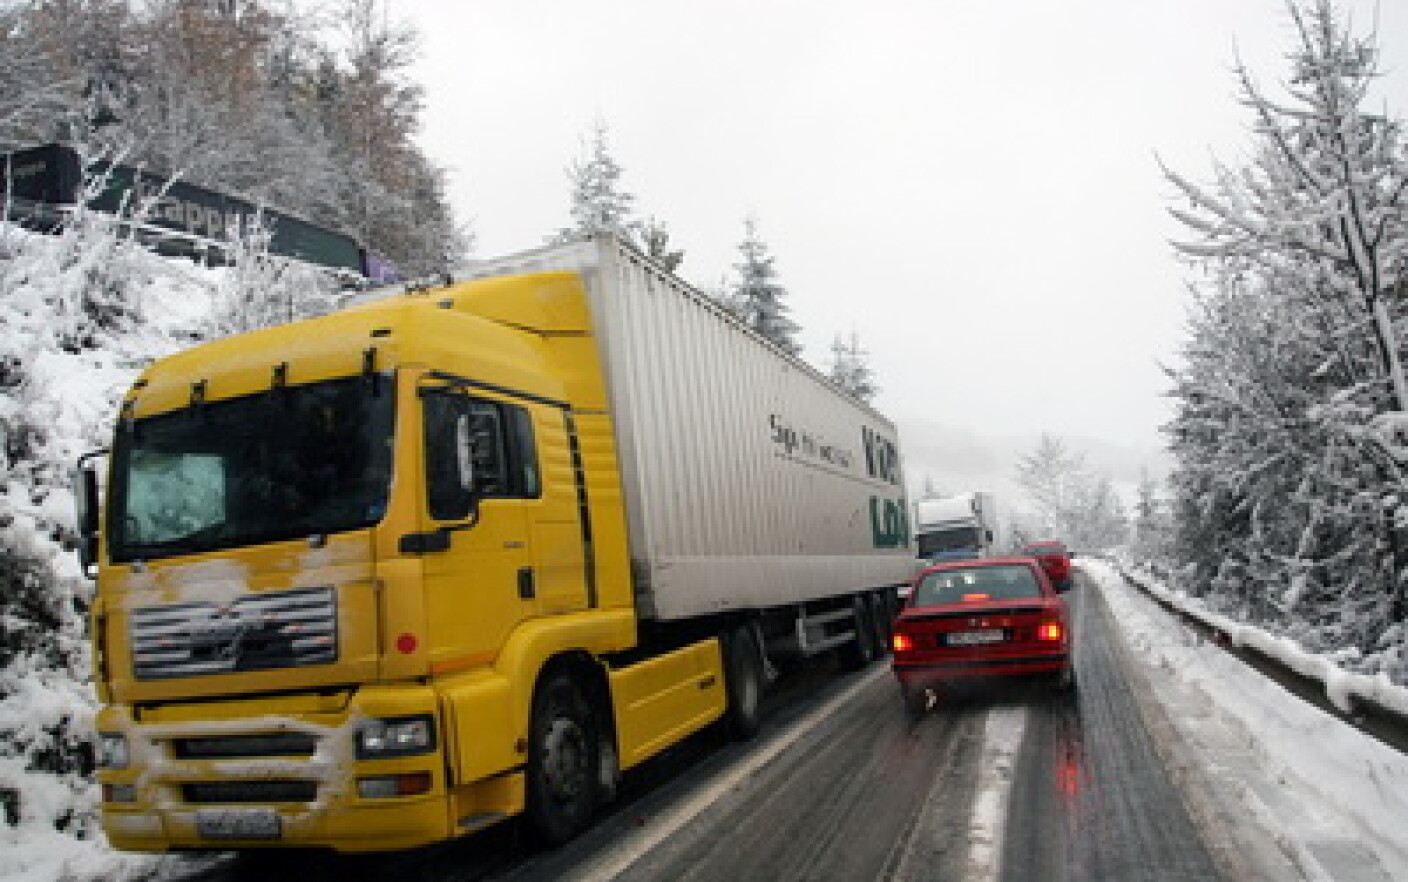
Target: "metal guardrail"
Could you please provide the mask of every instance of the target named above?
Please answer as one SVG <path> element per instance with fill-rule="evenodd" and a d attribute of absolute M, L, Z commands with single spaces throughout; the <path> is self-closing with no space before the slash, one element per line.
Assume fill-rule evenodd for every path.
<path fill-rule="evenodd" d="M 1265 653 L 1253 646 L 1238 643 L 1219 625 L 1171 603 L 1154 591 L 1145 580 L 1116 561 L 1110 560 L 1121 577 L 1210 642 L 1237 658 L 1302 700 L 1354 727 L 1400 753 L 1408 754 L 1408 716 L 1393 708 L 1387 707 L 1367 696 L 1356 694 L 1348 695 L 1349 710 L 1344 710 L 1330 699 L 1326 682 L 1322 679 L 1293 669 L 1279 659 Z"/>

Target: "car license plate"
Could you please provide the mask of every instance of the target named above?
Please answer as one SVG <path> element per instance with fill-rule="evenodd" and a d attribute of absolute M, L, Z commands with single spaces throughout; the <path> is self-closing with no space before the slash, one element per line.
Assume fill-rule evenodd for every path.
<path fill-rule="evenodd" d="M 983 645 L 1001 642 L 1005 639 L 1005 631 L 1000 629 L 988 629 L 971 631 L 957 632 L 947 635 L 946 644 L 952 646 L 964 646 Z"/>
<path fill-rule="evenodd" d="M 208 839 L 265 840 L 275 840 L 281 838 L 281 818 L 273 809 L 229 809 L 225 810 L 202 810 L 197 812 L 196 820 L 197 832 L 200 837 Z"/>

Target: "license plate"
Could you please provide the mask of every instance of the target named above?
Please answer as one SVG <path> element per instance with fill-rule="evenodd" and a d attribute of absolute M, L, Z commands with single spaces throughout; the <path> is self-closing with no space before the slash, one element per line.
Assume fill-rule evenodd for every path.
<path fill-rule="evenodd" d="M 955 646 L 963 646 L 982 645 L 1002 642 L 1005 638 L 1005 631 L 1000 629 L 990 629 L 950 633 L 946 637 L 946 645 Z"/>
<path fill-rule="evenodd" d="M 273 840 L 281 838 L 281 818 L 273 809 L 228 809 L 224 810 L 202 810 L 197 812 L 196 820 L 197 832 L 200 837 L 208 839 Z"/>

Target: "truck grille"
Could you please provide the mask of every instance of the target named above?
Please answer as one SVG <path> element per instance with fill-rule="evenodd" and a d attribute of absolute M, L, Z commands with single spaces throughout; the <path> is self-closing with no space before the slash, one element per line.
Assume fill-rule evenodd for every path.
<path fill-rule="evenodd" d="M 278 592 L 263 592 L 225 603 L 204 601 L 139 608 L 132 613 L 131 628 L 135 678 L 146 680 L 327 664 L 337 660 L 337 609 L 333 587 L 317 587 Z"/>
<path fill-rule="evenodd" d="M 317 786 L 315 781 L 293 780 L 236 780 L 212 782 L 193 782 L 182 785 L 182 796 L 187 803 L 209 804 L 295 802 L 311 802 L 316 798 Z"/>
<path fill-rule="evenodd" d="M 288 757 L 310 757 L 316 752 L 317 740 L 315 736 L 301 732 L 275 732 L 259 734 L 181 738 L 172 741 L 173 754 L 179 759 L 214 759 Z"/>

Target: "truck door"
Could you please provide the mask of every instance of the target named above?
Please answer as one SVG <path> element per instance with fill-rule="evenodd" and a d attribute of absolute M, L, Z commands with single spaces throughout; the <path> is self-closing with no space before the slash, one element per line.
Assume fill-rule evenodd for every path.
<path fill-rule="evenodd" d="M 530 510 L 542 492 L 530 424 L 518 404 L 470 393 L 459 387 L 440 387 L 422 391 L 425 463 L 425 503 L 422 507 L 422 535 L 428 543 L 423 560 L 432 671 L 447 672 L 492 663 L 512 628 L 536 612 Z"/>

